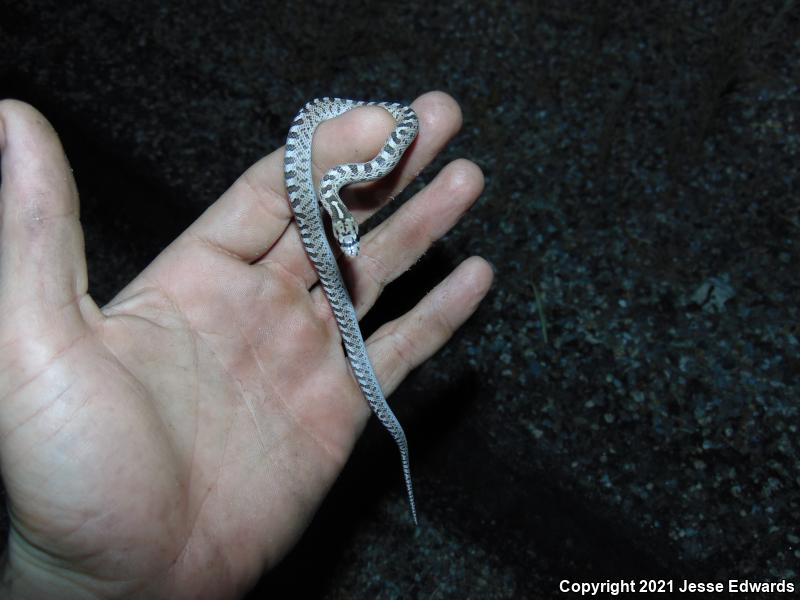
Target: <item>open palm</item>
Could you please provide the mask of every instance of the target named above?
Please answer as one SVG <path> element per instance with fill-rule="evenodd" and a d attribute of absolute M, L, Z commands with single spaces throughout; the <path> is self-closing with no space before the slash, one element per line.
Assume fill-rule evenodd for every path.
<path fill-rule="evenodd" d="M 0 149 L 2 156 L 0 255 L 0 463 L 12 522 L 3 585 L 19 594 L 76 597 L 93 594 L 180 597 L 219 597 L 245 591 L 263 570 L 278 561 L 298 538 L 347 459 L 370 413 L 346 362 L 335 323 L 293 225 L 282 182 L 282 151 L 277 151 L 258 162 L 108 305 L 100 310 L 87 293 L 87 278 L 75 185 L 56 136 L 42 116 L 22 102 L 0 101 Z M 385 285 L 404 271 L 465 212 L 480 192 L 483 177 L 473 164 L 461 159 L 445 167 L 432 183 L 362 240 L 362 254 L 349 265 L 347 278 L 360 318 L 372 305 Z M 368 341 L 369 353 L 387 395 L 412 368 L 436 351 L 475 308 L 491 283 L 491 269 L 479 258 L 467 260 L 405 316 L 383 326 Z M 372 208 L 353 211 L 362 219 L 405 186 L 435 155 L 460 126 L 459 108 L 443 93 L 430 93 L 413 103 L 422 123 L 419 137 L 392 181 L 362 186 L 355 193 Z M 361 108 L 321 126 L 314 142 L 315 170 L 373 157 L 394 125 L 391 117 L 379 108 Z"/>

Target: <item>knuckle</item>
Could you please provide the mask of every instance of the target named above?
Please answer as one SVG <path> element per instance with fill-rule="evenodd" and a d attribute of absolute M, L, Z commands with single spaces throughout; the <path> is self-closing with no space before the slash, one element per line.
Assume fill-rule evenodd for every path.
<path fill-rule="evenodd" d="M 282 220 L 286 220 L 291 218 L 291 210 L 287 199 L 283 194 L 269 185 L 261 181 L 259 174 L 259 167 L 260 163 L 258 163 L 243 173 L 234 185 L 242 186 L 247 193 L 241 197 L 251 196 L 254 200 L 252 205 L 263 211 L 270 218 Z M 245 200 L 245 206 L 250 204 Z"/>
<path fill-rule="evenodd" d="M 361 255 L 365 263 L 365 268 L 360 271 L 368 278 L 374 290 L 371 292 L 377 296 L 381 293 L 390 279 L 390 275 L 391 271 L 388 265 L 378 256 L 372 253 L 362 252 Z"/>
<path fill-rule="evenodd" d="M 401 327 L 396 326 L 391 333 L 391 350 L 396 362 L 402 367 L 404 371 L 410 371 L 416 364 L 414 358 L 416 355 L 416 343 L 405 333 Z"/>

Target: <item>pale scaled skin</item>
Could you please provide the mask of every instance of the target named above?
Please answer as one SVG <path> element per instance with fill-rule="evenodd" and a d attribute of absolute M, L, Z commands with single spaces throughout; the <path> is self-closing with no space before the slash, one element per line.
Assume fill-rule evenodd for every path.
<path fill-rule="evenodd" d="M 42 114 L 22 102 L 3 100 L 0 104 L 0 467 L 10 528 L 0 576 L 1 598 L 233 598 L 242 594 L 295 545 L 346 462 L 371 413 L 343 356 L 340 332 L 298 235 L 284 185 L 283 148 L 260 159 L 199 217 L 103 307 L 90 295 L 76 184 L 56 134 Z M 483 184 L 479 168 L 460 158 L 430 176 L 430 183 L 362 239 L 346 275 L 359 319 L 370 310 L 385 286 L 412 266 L 434 241 L 446 234 L 477 199 Z M 420 302 L 406 314 L 379 327 L 365 343 L 383 391 L 389 396 L 411 370 L 438 350 L 475 310 L 491 284 L 492 270 L 484 260 L 472 256 L 432 290 L 407 290 Z M 391 179 L 360 185 L 347 204 L 359 222 L 400 191 L 441 151 L 460 126 L 459 106 L 443 93 L 421 95 L 412 105 L 421 122 L 420 133 Z M 358 108 L 320 126 L 314 138 L 315 174 L 320 177 L 336 164 L 362 162 L 377 154 L 396 123 L 382 108 Z M 119 199 L 112 193 L 100 201 L 115 208 Z M 93 164 L 75 174 L 88 180 Z"/>
<path fill-rule="evenodd" d="M 310 101 L 299 111 L 288 133 L 284 159 L 286 187 L 304 247 L 319 276 L 322 287 L 334 314 L 353 373 L 370 408 L 393 438 L 399 449 L 411 515 L 414 523 L 418 523 L 410 466 L 408 446 L 404 430 L 388 405 L 368 355 L 352 302 L 327 239 L 317 202 L 331 215 L 333 233 L 343 252 L 352 257 L 358 254 L 358 227 L 355 219 L 346 208 L 339 195 L 339 189 L 348 184 L 379 179 L 393 169 L 416 136 L 419 128 L 418 118 L 411 108 L 395 103 L 357 101 L 327 97 Z M 368 162 L 337 165 L 328 171 L 321 180 L 318 195 L 314 191 L 312 173 L 312 139 L 317 126 L 326 121 L 361 106 L 378 106 L 387 111 L 396 121 L 395 127 L 379 152 Z"/>

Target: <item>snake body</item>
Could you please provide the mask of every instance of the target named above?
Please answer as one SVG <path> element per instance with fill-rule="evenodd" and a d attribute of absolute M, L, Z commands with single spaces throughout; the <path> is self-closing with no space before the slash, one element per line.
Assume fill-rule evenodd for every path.
<path fill-rule="evenodd" d="M 372 411 L 391 435 L 400 451 L 403 472 L 413 522 L 418 523 L 411 476 L 407 440 L 401 425 L 387 403 L 367 353 L 354 308 L 326 235 L 319 204 L 330 214 L 333 233 L 343 253 L 351 257 L 358 254 L 358 224 L 339 197 L 339 190 L 347 184 L 378 179 L 393 169 L 418 132 L 418 119 L 412 108 L 396 103 L 357 101 L 327 97 L 310 101 L 297 114 L 288 132 L 284 159 L 285 181 L 291 205 L 305 250 L 316 270 L 340 332 L 346 354 L 357 382 Z M 320 182 L 319 195 L 315 193 L 312 177 L 311 151 L 313 134 L 319 124 L 360 106 L 378 106 L 390 112 L 397 124 L 378 155 L 368 162 L 339 165 L 327 172 Z"/>

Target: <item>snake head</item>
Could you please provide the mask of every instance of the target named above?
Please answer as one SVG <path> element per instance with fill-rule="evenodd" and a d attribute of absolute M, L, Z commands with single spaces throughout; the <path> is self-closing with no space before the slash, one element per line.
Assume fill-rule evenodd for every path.
<path fill-rule="evenodd" d="M 352 257 L 358 256 L 359 250 L 359 245 L 358 226 L 354 218 L 350 217 L 349 218 L 339 219 L 334 218 L 332 221 L 333 234 L 336 239 L 338 244 L 345 255 Z"/>

